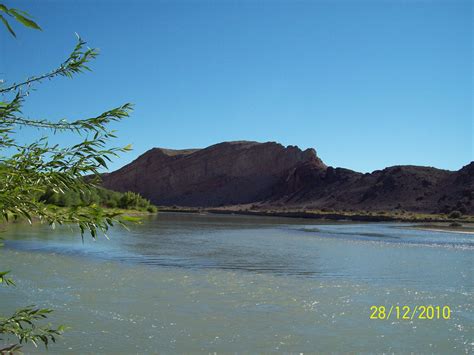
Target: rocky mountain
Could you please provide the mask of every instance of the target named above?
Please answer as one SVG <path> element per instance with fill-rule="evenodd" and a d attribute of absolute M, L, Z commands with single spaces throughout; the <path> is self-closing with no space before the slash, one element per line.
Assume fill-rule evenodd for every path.
<path fill-rule="evenodd" d="M 455 172 L 428 167 L 410 166 L 395 166 L 365 174 L 342 168 L 327 167 L 318 157 L 314 149 L 302 150 L 295 146 L 286 147 L 274 142 L 261 143 L 244 141 L 220 143 L 203 149 L 174 150 L 158 148 L 151 149 L 131 163 L 112 173 L 103 175 L 103 186 L 113 190 L 138 192 L 158 205 L 198 206 L 210 207 L 254 203 L 277 207 L 285 206 L 318 209 L 329 208 L 337 210 L 390 210 L 399 209 L 424 212 L 449 212 L 456 209 L 464 213 L 474 214 L 474 162 Z"/>
<path fill-rule="evenodd" d="M 300 206 L 315 209 L 329 208 L 337 210 L 400 210 L 435 213 L 448 213 L 454 210 L 458 210 L 464 213 L 474 214 L 474 162 L 455 172 L 428 167 L 412 166 L 395 166 L 365 174 L 360 173 L 346 169 L 328 167 L 324 173 L 316 171 L 306 164 L 296 167 L 289 175 L 288 179 L 281 184 L 282 193 L 273 197 L 272 203 Z"/>
<path fill-rule="evenodd" d="M 227 142 L 214 145 L 204 149 L 174 150 L 155 148 L 147 152 L 128 165 L 114 172 L 103 177 L 103 185 L 108 188 L 119 191 L 131 191 L 138 192 L 158 205 L 203 206 L 217 206 L 235 204 L 249 203 L 270 198 L 275 193 L 274 188 L 281 179 L 285 178 L 292 168 L 302 162 L 309 162 L 323 171 L 327 168 L 316 155 L 315 151 L 311 149 L 304 151 L 292 146 L 286 147 L 276 143 L 236 142 Z"/>

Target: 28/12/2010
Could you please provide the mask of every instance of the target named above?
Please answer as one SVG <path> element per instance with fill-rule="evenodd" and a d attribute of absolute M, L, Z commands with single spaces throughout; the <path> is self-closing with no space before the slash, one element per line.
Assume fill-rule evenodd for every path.
<path fill-rule="evenodd" d="M 391 319 L 404 320 L 412 320 L 416 319 L 425 320 L 440 320 L 438 319 L 449 320 L 451 317 L 451 308 L 448 306 L 418 305 L 413 307 L 406 305 L 402 306 L 396 305 L 391 305 L 390 307 L 381 305 L 379 306 L 374 305 L 370 307 L 371 314 L 370 315 L 370 319 L 375 320 L 387 320 Z"/>

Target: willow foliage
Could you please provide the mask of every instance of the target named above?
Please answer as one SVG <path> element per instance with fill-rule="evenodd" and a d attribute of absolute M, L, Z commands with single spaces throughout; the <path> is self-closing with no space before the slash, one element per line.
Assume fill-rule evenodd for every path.
<path fill-rule="evenodd" d="M 31 222 L 35 219 L 53 226 L 66 223 L 78 226 L 82 236 L 87 232 L 95 239 L 99 233 L 105 233 L 116 221 L 117 213 L 108 213 L 95 204 L 80 208 L 73 207 L 68 209 L 51 209 L 38 197 L 51 190 L 59 194 L 71 191 L 83 194 L 94 189 L 97 182 L 99 169 L 106 168 L 108 163 L 120 153 L 130 150 L 130 146 L 109 148 L 107 144 L 116 135 L 107 127 L 111 122 L 119 121 L 129 116 L 132 106 L 128 103 L 101 113 L 96 116 L 72 120 L 64 119 L 57 121 L 36 117 L 28 117 L 23 114 L 22 108 L 32 90 L 44 81 L 64 77 L 71 78 L 75 75 L 90 70 L 87 64 L 98 55 L 97 50 L 88 48 L 85 41 L 78 37 L 77 43 L 65 61 L 49 72 L 9 84 L 0 83 L 0 224 L 13 219 L 23 218 Z M 28 306 L 7 317 L 0 317 L 0 338 L 6 345 L 0 345 L 0 353 L 8 353 L 18 351 L 22 344 L 27 342 L 48 344 L 55 341 L 57 336 L 63 332 L 64 327 L 55 328 L 38 322 L 47 317 L 51 310 Z M 39 128 L 52 134 L 73 133 L 79 137 L 79 143 L 63 146 L 49 144 L 47 135 L 26 144 L 18 140 L 19 130 L 24 127 Z M 11 9 L 0 3 L 0 20 L 12 35 L 16 36 L 9 20 L 14 20 L 29 28 L 40 29 L 28 13 L 15 9 Z M 9 271 L 0 271 L 0 283 L 9 286 L 14 286 L 14 280 L 9 277 Z M 0 267 L 4 267 L 5 260 L 1 259 Z"/>

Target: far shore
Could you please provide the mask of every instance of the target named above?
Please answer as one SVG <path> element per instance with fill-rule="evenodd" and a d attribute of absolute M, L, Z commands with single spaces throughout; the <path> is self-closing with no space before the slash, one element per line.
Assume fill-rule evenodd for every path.
<path fill-rule="evenodd" d="M 136 222 L 144 217 L 151 216 L 161 213 L 180 213 L 203 214 L 228 215 L 238 215 L 266 217 L 300 218 L 331 222 L 367 222 L 371 223 L 380 222 L 384 222 L 417 223 L 409 226 L 400 226 L 400 228 L 409 229 L 414 229 L 437 232 L 453 232 L 467 234 L 474 234 L 474 215 L 464 215 L 459 218 L 449 218 L 448 215 L 440 214 L 431 214 L 411 212 L 385 211 L 332 211 L 310 210 L 283 208 L 274 209 L 268 208 L 252 209 L 250 205 L 238 205 L 236 206 L 231 206 L 208 208 L 197 207 L 165 206 L 157 206 L 158 212 L 150 212 L 143 210 L 121 209 L 116 208 L 112 209 L 108 208 L 103 208 L 107 212 L 112 212 L 119 213 L 118 218 L 125 222 Z M 21 218 L 8 222 L 0 223 L 0 225 L 11 223 L 27 223 L 26 219 Z M 39 222 L 39 218 L 32 217 L 33 224 Z M 63 209 L 60 206 L 54 208 Z"/>
<path fill-rule="evenodd" d="M 252 209 L 250 206 L 244 205 L 211 208 L 168 206 L 158 206 L 158 212 L 164 212 L 214 214 L 231 214 L 259 216 L 299 218 L 303 218 L 334 221 L 384 222 L 433 223 L 442 223 L 447 225 L 440 229 L 446 231 L 447 227 L 455 229 L 457 227 L 449 227 L 449 224 L 453 224 L 474 223 L 474 215 L 465 215 L 458 218 L 449 218 L 448 215 L 411 212 L 385 211 L 329 211 L 313 210 L 291 209 L 274 209 L 270 208 L 260 209 Z"/>

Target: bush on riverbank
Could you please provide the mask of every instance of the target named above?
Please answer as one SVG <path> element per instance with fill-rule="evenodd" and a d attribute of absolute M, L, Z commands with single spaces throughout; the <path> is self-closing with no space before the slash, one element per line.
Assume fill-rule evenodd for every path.
<path fill-rule="evenodd" d="M 39 200 L 45 203 L 61 207 L 84 207 L 94 204 L 109 208 L 131 209 L 135 210 L 146 211 L 152 213 L 156 213 L 157 209 L 150 201 L 144 198 L 139 194 L 132 192 L 121 193 L 102 188 L 95 188 L 91 190 L 83 192 L 71 191 L 67 191 L 63 193 L 57 193 L 50 189 L 40 196 Z"/>
<path fill-rule="evenodd" d="M 448 216 L 449 218 L 456 219 L 461 218 L 462 214 L 460 211 L 452 211 Z"/>

